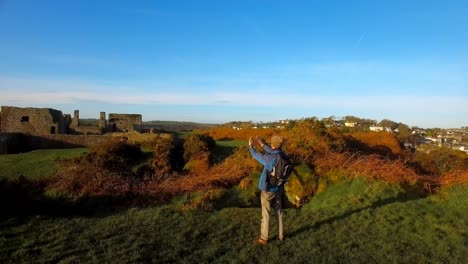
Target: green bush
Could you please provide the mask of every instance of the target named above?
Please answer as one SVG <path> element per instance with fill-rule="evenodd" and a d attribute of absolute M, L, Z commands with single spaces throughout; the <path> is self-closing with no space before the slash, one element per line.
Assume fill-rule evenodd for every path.
<path fill-rule="evenodd" d="M 187 161 L 191 159 L 200 159 L 211 155 L 210 151 L 213 150 L 216 145 L 215 140 L 211 137 L 207 135 L 193 134 L 188 136 L 185 140 L 184 145 L 184 160 Z"/>
<path fill-rule="evenodd" d="M 438 148 L 429 149 L 426 151 L 417 151 L 414 156 L 410 164 L 420 173 L 423 174 L 437 175 L 438 176 L 443 174 L 452 170 L 468 170 L 468 155 L 460 151 L 447 148 L 443 147 L 442 148 L 436 147 Z"/>
<path fill-rule="evenodd" d="M 305 163 L 301 163 L 301 164 L 294 167 L 294 170 L 287 182 L 285 186 L 285 193 L 287 198 L 290 203 L 296 207 L 299 207 L 308 197 L 312 195 L 317 191 L 318 185 L 318 179 L 313 170 Z"/>
<path fill-rule="evenodd" d="M 338 175 L 332 178 L 331 176 L 327 184 L 327 188 L 316 195 L 310 200 L 310 202 L 304 205 L 301 210 L 306 211 L 319 211 L 324 214 L 340 212 L 351 209 L 356 209 L 368 207 L 383 201 L 387 201 L 392 202 L 406 199 L 405 190 L 397 184 L 392 184 L 380 181 L 366 181 L 366 179 L 362 177 L 351 180 L 343 178 Z"/>
<path fill-rule="evenodd" d="M 165 176 L 169 175 L 175 171 L 179 171 L 184 166 L 184 162 L 182 156 L 183 151 L 181 143 L 173 136 L 169 137 L 162 137 L 153 142 L 154 157 L 151 162 L 151 166 L 152 166 L 154 170 L 154 174 L 159 177 Z"/>
<path fill-rule="evenodd" d="M 183 146 L 184 150 L 183 158 L 186 163 L 183 169 L 195 174 L 199 174 L 204 172 L 213 164 L 214 158 L 212 152 L 215 148 L 216 144 L 215 140 L 211 137 L 207 135 L 197 134 L 192 134 L 186 138 Z"/>
<path fill-rule="evenodd" d="M 214 204 L 215 208 L 238 207 L 244 208 L 245 207 L 260 207 L 260 191 L 258 188 L 258 183 L 260 175 L 260 172 L 256 171 L 251 174 L 240 182 L 240 184 L 226 191 L 222 197 Z"/>
<path fill-rule="evenodd" d="M 131 170 L 131 167 L 141 162 L 144 157 L 144 154 L 139 145 L 131 144 L 120 141 L 110 140 L 92 147 L 89 152 L 76 159 L 83 159 L 90 163 L 94 164 L 98 167 L 112 171 L 117 172 L 125 171 L 126 172 Z"/>

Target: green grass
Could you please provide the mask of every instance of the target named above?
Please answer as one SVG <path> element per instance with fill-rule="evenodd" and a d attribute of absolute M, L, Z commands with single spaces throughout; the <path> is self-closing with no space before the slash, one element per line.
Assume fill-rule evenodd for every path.
<path fill-rule="evenodd" d="M 188 137 L 190 135 L 194 134 L 194 132 L 190 131 L 176 131 L 172 133 L 177 137 L 184 139 Z"/>
<path fill-rule="evenodd" d="M 56 160 L 60 158 L 64 159 L 76 157 L 88 150 L 84 148 L 78 148 L 74 149 L 56 149 L 38 150 L 25 153 L 0 155 L 0 178 L 6 178 L 13 179 L 22 176 L 33 179 L 46 176 L 51 176 L 56 172 L 57 166 Z"/>
<path fill-rule="evenodd" d="M 315 197 L 301 209 L 287 209 L 284 215 L 286 240 L 282 242 L 276 240 L 275 223 L 273 227 L 271 243 L 265 246 L 253 245 L 252 241 L 258 235 L 260 223 L 260 208 L 226 208 L 212 212 L 200 211 L 179 211 L 176 205 L 147 208 L 136 208 L 106 215 L 65 217 L 61 218 L 44 215 L 32 216 L 28 218 L 13 218 L 0 220 L 0 263 L 32 262 L 37 263 L 51 262 L 106 263 L 208 263 L 212 262 L 221 263 L 465 263 L 468 256 L 468 188 L 459 186 L 430 197 L 419 197 L 398 186 L 381 183 L 369 183 L 359 179 L 333 185 Z"/>
<path fill-rule="evenodd" d="M 216 141 L 216 144 L 220 146 L 227 147 L 235 147 L 244 146 L 248 146 L 248 141 L 242 140 L 220 140 Z"/>
<path fill-rule="evenodd" d="M 215 158 L 215 163 L 219 163 L 234 153 L 237 148 L 241 146 L 246 146 L 248 143 L 246 141 L 236 140 L 217 140 L 216 143 L 215 149 L 213 151 L 213 155 Z"/>

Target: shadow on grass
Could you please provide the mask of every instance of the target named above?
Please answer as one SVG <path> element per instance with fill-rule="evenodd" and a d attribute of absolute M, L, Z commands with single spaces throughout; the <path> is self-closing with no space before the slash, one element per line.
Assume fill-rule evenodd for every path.
<path fill-rule="evenodd" d="M 49 137 L 43 136 L 35 136 L 27 134 L 19 133 L 0 133 L 0 154 L 14 154 L 27 152 L 35 150 L 44 149 L 60 149 L 77 148 L 81 148 L 86 147 L 84 142 L 78 142 L 74 143 L 70 142 L 67 142 L 66 138 L 62 139 L 55 139 L 53 134 Z"/>
<path fill-rule="evenodd" d="M 351 136 L 346 136 L 344 137 L 346 149 L 351 152 L 364 153 L 362 154 L 368 155 L 375 154 L 392 159 L 396 159 L 398 156 L 397 154 L 393 153 L 392 149 L 387 146 L 383 145 L 372 146 L 357 139 Z"/>
<path fill-rule="evenodd" d="M 155 205 L 160 202 L 153 197 L 140 195 L 101 196 L 89 196 L 73 200 L 62 197 L 54 197 L 45 193 L 45 189 L 48 183 L 46 179 L 38 180 L 30 180 L 24 177 L 19 177 L 18 179 L 12 180 L 0 179 L 0 218 L 19 217 L 26 217 L 34 215 L 45 215 L 59 217 L 71 217 L 75 216 L 98 217 L 104 217 L 119 211 L 124 210 L 136 205 L 140 207 Z"/>
<path fill-rule="evenodd" d="M 428 194 L 420 191 L 421 189 L 416 186 L 404 185 L 405 192 L 398 193 L 397 196 L 377 201 L 371 205 L 345 212 L 345 213 L 340 215 L 334 216 L 324 220 L 319 221 L 313 224 L 314 225 L 305 226 L 286 235 L 290 237 L 294 237 L 306 232 L 317 230 L 323 225 L 327 224 L 331 224 L 337 221 L 343 220 L 353 215 L 370 209 L 374 210 L 381 207 L 398 202 L 402 203 L 405 202 L 417 200 L 425 198 Z"/>
<path fill-rule="evenodd" d="M 213 150 L 212 156 L 214 157 L 214 162 L 215 164 L 222 163 L 225 159 L 234 154 L 234 153 L 237 148 L 238 147 L 232 146 L 222 146 L 217 144 Z"/>

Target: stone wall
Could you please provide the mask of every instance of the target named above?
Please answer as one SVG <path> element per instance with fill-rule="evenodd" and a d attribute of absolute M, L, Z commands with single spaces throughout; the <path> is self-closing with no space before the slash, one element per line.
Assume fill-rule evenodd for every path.
<path fill-rule="evenodd" d="M 122 114 L 110 113 L 109 116 L 109 127 L 112 133 L 113 132 L 129 132 L 136 131 L 138 127 L 142 125 L 142 116 L 139 114 Z"/>
<path fill-rule="evenodd" d="M 66 146 L 79 147 L 89 147 L 98 144 L 107 140 L 109 140 L 110 136 L 102 135 L 68 135 L 62 134 L 64 135 L 51 135 L 43 136 L 42 139 L 46 142 L 40 142 L 44 145 L 40 145 L 41 148 L 49 148 L 51 147 L 46 145 L 51 142 L 56 142 L 56 146 L 63 146 L 60 148 L 69 148 Z M 57 143 L 61 141 L 63 143 Z"/>
<path fill-rule="evenodd" d="M 79 110 L 75 110 L 73 119 L 71 119 L 70 125 L 69 127 L 68 134 L 79 135 L 102 135 L 105 128 L 105 112 L 101 112 L 101 117 L 100 121 L 96 124 L 84 124 L 80 123 L 79 116 Z M 104 121 L 103 118 L 103 113 L 104 113 Z"/>
<path fill-rule="evenodd" d="M 0 130 L 4 133 L 27 133 L 35 135 L 39 135 L 62 134 L 67 133 L 67 129 L 68 125 L 61 111 L 47 108 L 23 108 L 7 106 L 1 106 L 1 117 Z"/>
<path fill-rule="evenodd" d="M 31 135 L 20 133 L 0 133 L 0 154 L 11 154 L 25 152 L 40 149 L 61 149 L 68 148 L 89 147 L 100 143 L 109 139 L 111 136 L 93 135 L 68 135 L 64 134 L 52 135 Z"/>
<path fill-rule="evenodd" d="M 69 134 L 76 135 L 101 135 L 103 130 L 97 125 L 89 125 L 79 124 L 81 125 L 77 127 L 73 127 L 73 126 L 69 128 Z"/>

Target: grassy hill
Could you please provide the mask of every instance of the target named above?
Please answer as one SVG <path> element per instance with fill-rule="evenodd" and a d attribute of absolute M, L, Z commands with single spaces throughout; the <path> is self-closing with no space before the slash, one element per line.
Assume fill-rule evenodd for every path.
<path fill-rule="evenodd" d="M 69 172 L 61 176 L 72 181 L 66 183 L 70 192 L 78 188 L 81 180 L 95 185 L 81 185 L 97 189 L 83 189 L 87 195 L 64 198 L 59 192 L 46 188 L 47 183 L 37 180 L 55 173 L 57 158 L 76 157 L 88 149 L 44 150 L 14 155 L 0 155 L 0 252 L 0 263 L 47 263 L 51 262 L 100 263 L 326 263 L 464 263 L 468 256 L 468 187 L 465 180 L 450 187 L 442 186 L 438 193 L 431 195 L 403 181 L 384 181 L 386 178 L 366 177 L 366 173 L 375 173 L 380 163 L 354 177 L 345 177 L 337 170 L 330 170 L 324 175 L 307 174 L 325 186 L 306 198 L 300 209 L 286 209 L 284 218 L 286 241 L 277 241 L 276 222 L 272 221 L 271 242 L 265 246 L 254 245 L 253 241 L 259 234 L 261 211 L 250 198 L 258 202 L 259 196 L 255 182 L 259 172 L 253 172 L 248 178 L 252 181 L 242 189 L 241 183 L 225 184 L 225 177 L 235 165 L 252 161 L 250 155 L 233 155 L 233 150 L 247 142 L 240 140 L 218 141 L 214 152 L 218 158 L 231 155 L 240 159 L 229 160 L 226 167 L 220 166 L 222 177 L 209 183 L 223 183 L 222 187 L 231 189 L 201 190 L 201 200 L 197 198 L 197 189 L 177 193 L 158 205 L 154 200 L 156 196 L 149 196 L 138 188 L 145 182 L 128 181 L 132 192 L 117 192 L 118 185 L 106 184 L 117 177 L 99 177 L 103 170 L 99 167 L 94 174 L 86 171 L 87 166 L 69 166 L 84 172 L 77 178 L 70 177 Z M 168 182 L 176 186 L 187 186 L 190 182 L 179 176 Z M 378 172 L 384 173 L 401 167 L 391 166 Z M 247 203 L 235 203 L 237 199 L 249 198 Z M 210 206 L 196 206 L 198 201 L 209 203 Z M 350 170 L 353 163 L 348 162 L 345 169 Z M 203 173 L 190 179 L 201 179 Z M 101 193 L 104 187 L 111 191 Z M 294 186 L 291 179 L 288 187 Z M 145 154 L 152 156 L 148 149 Z"/>
<path fill-rule="evenodd" d="M 7 178 L 12 179 L 17 178 L 20 176 L 24 176 L 28 178 L 35 179 L 44 176 L 50 176 L 56 171 L 57 167 L 56 160 L 60 158 L 65 159 L 78 156 L 87 150 L 84 148 L 78 148 L 74 149 L 59 149 L 37 150 L 25 153 L 17 154 L 0 155 L 0 178 Z"/>
<path fill-rule="evenodd" d="M 267 246 L 259 246 L 252 243 L 259 231 L 260 208 L 225 208 L 209 212 L 197 210 L 182 211 L 176 202 L 169 205 L 149 208 L 136 208 L 115 212 L 101 212 L 91 216 L 55 217 L 45 214 L 27 218 L 0 219 L 0 262 L 5 263 L 32 262 L 127 263 L 153 262 L 158 263 L 379 263 L 464 263 L 468 254 L 468 201 L 467 188 L 462 186 L 443 190 L 440 194 L 427 197 L 420 197 L 407 192 L 398 186 L 380 182 L 368 183 L 361 179 L 335 184 L 314 198 L 301 209 L 287 209 L 285 213 L 285 226 L 286 240 L 281 242 L 276 239 L 274 227 L 272 231 L 273 238 Z"/>

